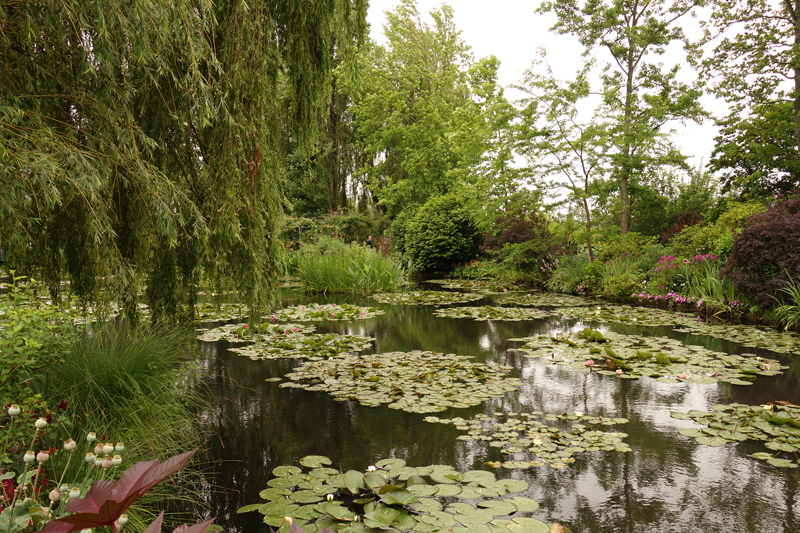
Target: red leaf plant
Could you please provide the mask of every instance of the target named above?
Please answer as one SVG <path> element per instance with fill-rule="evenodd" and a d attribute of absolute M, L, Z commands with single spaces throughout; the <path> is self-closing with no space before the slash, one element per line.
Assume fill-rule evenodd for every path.
<path fill-rule="evenodd" d="M 125 470 L 118 481 L 102 480 L 95 481 L 91 488 L 83 499 L 72 499 L 67 502 L 65 511 L 73 514 L 48 522 L 40 532 L 45 533 L 70 533 L 87 528 L 110 526 L 115 533 L 118 531 L 115 522 L 130 506 L 156 485 L 187 464 L 197 449 L 169 458 L 162 463 L 157 459 L 146 462 L 140 462 Z M 159 532 L 163 513 L 147 528 L 147 533 Z M 200 524 L 185 530 L 194 533 L 206 530 L 204 529 L 193 529 Z"/>
<path fill-rule="evenodd" d="M 214 519 L 210 519 L 210 520 L 192 525 L 182 525 L 175 529 L 172 533 L 205 533 L 208 527 L 210 526 Z M 161 527 L 164 514 L 163 510 L 159 515 L 148 527 L 143 533 L 161 533 Z"/>

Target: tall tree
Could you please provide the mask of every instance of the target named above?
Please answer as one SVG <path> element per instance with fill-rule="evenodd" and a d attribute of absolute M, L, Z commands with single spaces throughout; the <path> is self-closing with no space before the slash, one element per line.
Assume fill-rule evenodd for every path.
<path fill-rule="evenodd" d="M 342 35 L 340 49 L 354 46 L 353 35 L 364 31 L 366 0 L 292 0 L 280 3 L 182 0 L 168 4 L 135 0 L 114 2 L 93 3 L 31 1 L 4 3 L 0 12 L 0 238 L 12 257 L 28 256 L 29 244 L 34 243 L 33 263 L 46 271 L 52 286 L 57 286 L 62 253 L 75 288 L 90 299 L 100 275 L 133 318 L 143 274 L 150 273 L 148 297 L 152 306 L 174 309 L 179 282 L 192 286 L 201 260 L 212 277 L 238 290 L 253 310 L 265 304 L 274 292 L 281 246 L 276 237 L 281 214 L 278 180 L 283 166 L 283 140 L 288 130 L 300 145 L 313 145 L 332 70 L 330 43 L 333 35 Z"/>
<path fill-rule="evenodd" d="M 544 2 L 539 9 L 540 13 L 554 12 L 558 19 L 552 30 L 562 34 L 575 34 L 588 53 L 595 47 L 604 48 L 613 59 L 603 72 L 605 103 L 616 113 L 616 127 L 611 131 L 615 148 L 612 158 L 615 177 L 619 184 L 621 205 L 620 225 L 623 236 L 628 230 L 630 211 L 629 183 L 648 166 L 657 166 L 663 161 L 674 161 L 675 151 L 665 153 L 654 150 L 658 145 L 657 138 L 664 125 L 671 120 L 700 120 L 704 115 L 699 100 L 701 91 L 677 80 L 678 65 L 666 71 L 662 64 L 652 61 L 653 56 L 661 56 L 670 44 L 686 42 L 685 34 L 676 22 L 693 12 L 694 8 L 703 4 L 705 0 L 652 1 L 634 0 L 554 0 Z"/>
<path fill-rule="evenodd" d="M 364 92 L 354 107 L 362 147 L 372 162 L 360 170 L 361 178 L 388 214 L 394 216 L 406 207 L 423 205 L 430 197 L 448 192 L 453 184 L 452 170 L 458 163 L 449 134 L 453 128 L 454 112 L 469 101 L 469 90 L 466 70 L 471 58 L 454 25 L 452 9 L 444 4 L 440 10 L 432 10 L 433 27 L 423 22 L 414 0 L 406 0 L 388 13 L 384 31 L 388 42 L 385 48 L 377 45 L 370 48 L 364 76 Z"/>
<path fill-rule="evenodd" d="M 565 185 L 569 192 L 567 201 L 580 205 L 585 225 L 585 235 L 590 261 L 594 260 L 591 235 L 592 231 L 592 213 L 590 203 L 595 192 L 595 180 L 603 176 L 606 171 L 605 166 L 608 162 L 609 140 L 606 120 L 601 111 L 595 114 L 589 122 L 582 122 L 579 115 L 579 109 L 584 100 L 591 96 L 589 75 L 594 63 L 589 62 L 578 72 L 573 80 L 564 83 L 554 78 L 551 67 L 546 65 L 547 75 L 537 74 L 536 67 L 546 63 L 543 58 L 526 71 L 521 88 L 530 96 L 522 100 L 522 119 L 518 125 L 520 149 L 541 178 L 556 177 L 558 181 L 555 187 L 560 188 Z"/>
<path fill-rule="evenodd" d="M 744 199 L 761 198 L 772 198 L 778 194 L 786 194 L 800 185 L 800 155 L 795 140 L 793 122 L 793 102 L 775 102 L 770 104 L 755 105 L 749 116 L 742 118 L 733 115 L 718 123 L 721 127 L 709 165 L 710 170 L 719 173 L 722 184 L 722 192 L 731 192 Z"/>
<path fill-rule="evenodd" d="M 712 0 L 713 13 L 706 25 L 705 39 L 695 50 L 698 55 L 703 51 L 702 45 L 715 44 L 711 53 L 704 57 L 701 62 L 704 74 L 717 77 L 713 88 L 716 94 L 733 103 L 733 115 L 740 115 L 750 106 L 767 105 L 777 101 L 791 102 L 795 149 L 800 150 L 800 0 Z"/>

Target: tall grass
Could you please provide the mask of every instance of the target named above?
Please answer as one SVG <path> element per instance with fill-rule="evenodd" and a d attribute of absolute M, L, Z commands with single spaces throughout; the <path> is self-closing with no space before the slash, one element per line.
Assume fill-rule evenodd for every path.
<path fill-rule="evenodd" d="M 350 245 L 345 248 L 322 254 L 307 254 L 301 257 L 298 264 L 298 271 L 304 290 L 311 292 L 334 293 L 363 293 L 396 291 L 406 279 L 406 274 L 402 267 L 394 260 L 370 249 L 359 245 Z"/>
<path fill-rule="evenodd" d="M 779 290 L 789 297 L 787 300 L 793 303 L 784 303 L 775 309 L 775 313 L 778 319 L 785 329 L 800 328 L 800 285 L 791 278 L 787 272 L 788 282 Z"/>
<path fill-rule="evenodd" d="M 587 267 L 591 264 L 588 255 L 577 255 L 564 257 L 560 260 L 558 265 L 552 276 L 546 283 L 547 288 L 555 292 L 570 293 L 579 292 L 579 287 L 584 281 L 588 274 Z"/>
<path fill-rule="evenodd" d="M 689 277 L 686 282 L 689 295 L 696 299 L 701 310 L 708 314 L 719 315 L 723 313 L 728 313 L 734 315 L 740 315 L 749 307 L 754 307 L 754 303 L 737 289 L 731 280 L 727 278 L 719 278 L 719 263 L 710 263 L 700 274 Z"/>
<path fill-rule="evenodd" d="M 95 432 L 103 441 L 124 442 L 123 467 L 158 457 L 162 459 L 187 451 L 203 442 L 196 413 L 203 404 L 200 393 L 188 394 L 186 385 L 189 375 L 189 356 L 193 348 L 193 337 L 186 331 L 178 328 L 162 329 L 143 327 L 132 330 L 111 325 L 100 325 L 80 338 L 63 357 L 47 378 L 46 398 L 53 403 L 66 401 L 72 425 L 69 432 L 76 441 L 84 443 L 87 432 Z M 147 521 L 142 515 L 154 515 L 152 508 L 161 508 L 170 501 L 180 499 L 185 507 L 196 506 L 201 500 L 194 495 L 169 489 L 169 495 L 159 491 L 150 491 L 139 507 L 138 520 Z"/>

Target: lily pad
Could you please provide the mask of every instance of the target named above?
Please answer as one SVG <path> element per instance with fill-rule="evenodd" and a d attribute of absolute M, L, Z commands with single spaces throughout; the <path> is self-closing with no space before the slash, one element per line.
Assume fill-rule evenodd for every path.
<path fill-rule="evenodd" d="M 759 406 L 751 406 L 743 404 L 715 405 L 712 412 L 694 410 L 687 413 L 672 413 L 672 418 L 689 419 L 706 427 L 699 429 L 681 429 L 680 434 L 695 438 L 702 445 L 720 446 L 730 442 L 739 442 L 747 440 L 762 441 L 767 449 L 777 452 L 795 454 L 800 451 L 800 406 L 783 402 L 778 402 Z M 752 455 L 757 459 L 766 460 L 775 459 L 774 466 L 785 466 L 783 459 L 766 452 L 757 452 Z"/>
<path fill-rule="evenodd" d="M 358 401 L 364 405 L 371 406 L 386 404 L 391 408 L 412 412 L 423 413 L 442 411 L 449 407 L 467 407 L 479 404 L 488 399 L 517 389 L 520 385 L 520 379 L 506 377 L 512 368 L 493 364 L 474 363 L 465 357 L 433 352 L 414 351 L 410 352 L 393 352 L 361 356 L 343 355 L 324 360 L 308 362 L 285 376 L 291 381 L 280 385 L 326 392 L 338 399 Z"/>
<path fill-rule="evenodd" d="M 454 425 L 474 438 L 488 438 L 490 446 L 500 448 L 501 452 L 510 454 L 529 453 L 540 461 L 508 461 L 499 465 L 508 468 L 529 468 L 545 464 L 565 466 L 575 460 L 571 457 L 577 453 L 600 450 L 617 451 L 630 451 L 621 440 L 628 436 L 624 433 L 600 431 L 598 427 L 627 423 L 627 419 L 619 418 L 605 419 L 589 416 L 582 413 L 564 413 L 560 415 L 548 415 L 545 420 L 558 422 L 560 425 L 548 425 L 537 419 L 543 415 L 530 413 L 520 419 L 501 413 L 496 413 L 494 417 L 479 413 L 470 420 L 457 419 L 425 418 L 430 422 Z M 485 480 L 480 483 L 491 489 L 504 484 L 515 484 L 517 480 L 506 480 L 495 483 Z M 526 489 L 516 486 L 500 487 L 500 494 L 507 492 L 517 492 Z M 468 472 L 465 476 L 472 478 Z"/>
<path fill-rule="evenodd" d="M 480 294 L 465 292 L 437 291 L 412 291 L 400 293 L 376 293 L 371 296 L 379 302 L 383 303 L 399 305 L 435 305 L 433 306 L 447 305 L 455 303 L 464 303 L 478 300 L 484 297 Z"/>
<path fill-rule="evenodd" d="M 435 316 L 451 318 L 469 318 L 481 321 L 489 320 L 500 321 L 519 321 L 539 319 L 551 316 L 551 312 L 532 308 L 510 307 L 499 307 L 485 306 L 483 307 L 461 307 L 440 309 L 434 312 Z"/>
<path fill-rule="evenodd" d="M 276 311 L 264 318 L 270 322 L 313 321 L 332 321 L 355 320 L 363 320 L 377 316 L 385 313 L 385 311 L 372 307 L 361 307 L 349 304 L 311 304 L 307 305 L 298 305 L 285 308 Z"/>
<path fill-rule="evenodd" d="M 522 306 L 549 307 L 570 307 L 596 305 L 596 301 L 577 296 L 552 293 L 530 293 L 526 294 L 516 293 L 510 293 L 498 297 L 494 300 L 496 304 L 507 305 L 511 304 Z"/>
<path fill-rule="evenodd" d="M 538 358 L 542 363 L 564 365 L 583 372 L 597 370 L 598 374 L 629 378 L 652 377 L 663 383 L 675 383 L 694 382 L 700 384 L 710 384 L 723 381 L 733 384 L 749 385 L 757 374 L 766 366 L 777 373 L 788 367 L 775 360 L 715 352 L 699 346 L 687 346 L 677 340 L 665 337 L 649 337 L 598 331 L 586 328 L 573 334 L 542 335 L 511 340 L 526 343 L 523 347 L 512 350 L 530 358 Z"/>

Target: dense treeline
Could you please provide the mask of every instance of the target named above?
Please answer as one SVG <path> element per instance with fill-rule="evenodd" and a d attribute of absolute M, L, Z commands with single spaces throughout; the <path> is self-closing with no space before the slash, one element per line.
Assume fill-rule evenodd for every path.
<path fill-rule="evenodd" d="M 409 0 L 387 12 L 384 45 L 366 39 L 366 0 L 328 0 L 242 3 L 187 0 L 170 5 L 130 0 L 122 3 L 9 2 L 0 10 L 0 241 L 9 268 L 44 279 L 57 300 L 62 279 L 69 279 L 72 292 L 84 302 L 117 302 L 134 321 L 142 294 L 156 318 L 191 313 L 201 278 L 237 292 L 255 312 L 273 299 L 286 245 L 284 213 L 299 217 L 359 213 L 382 220 L 366 226 L 386 228 L 399 253 L 430 247 L 417 233 L 423 205 L 442 199 L 471 213 L 475 229 L 497 244 L 503 223 L 522 211 L 539 235 L 551 220 L 561 221 L 553 231 L 585 249 L 591 262 L 610 237 L 631 233 L 668 239 L 685 226 L 718 219 L 728 201 L 769 200 L 798 186 L 800 94 L 795 84 L 800 65 L 793 51 L 797 20 L 790 4 L 746 3 L 735 0 L 664 2 L 554 0 L 541 5 L 538 12 L 556 14 L 555 32 L 574 35 L 598 59 L 580 66 L 571 81 L 555 79 L 542 54 L 516 87 L 527 95 L 520 102 L 509 101 L 497 80 L 498 58 L 474 58 L 455 25 L 453 8 L 445 5 L 426 16 Z M 719 122 L 721 131 L 708 168 L 691 168 L 670 137 L 675 124 L 710 119 L 699 101 L 705 90 L 728 99 L 734 112 Z M 683 82 L 678 68 L 661 64 L 663 52 L 679 44 L 709 84 Z M 680 24 L 700 10 L 707 34 L 691 43 Z"/>

